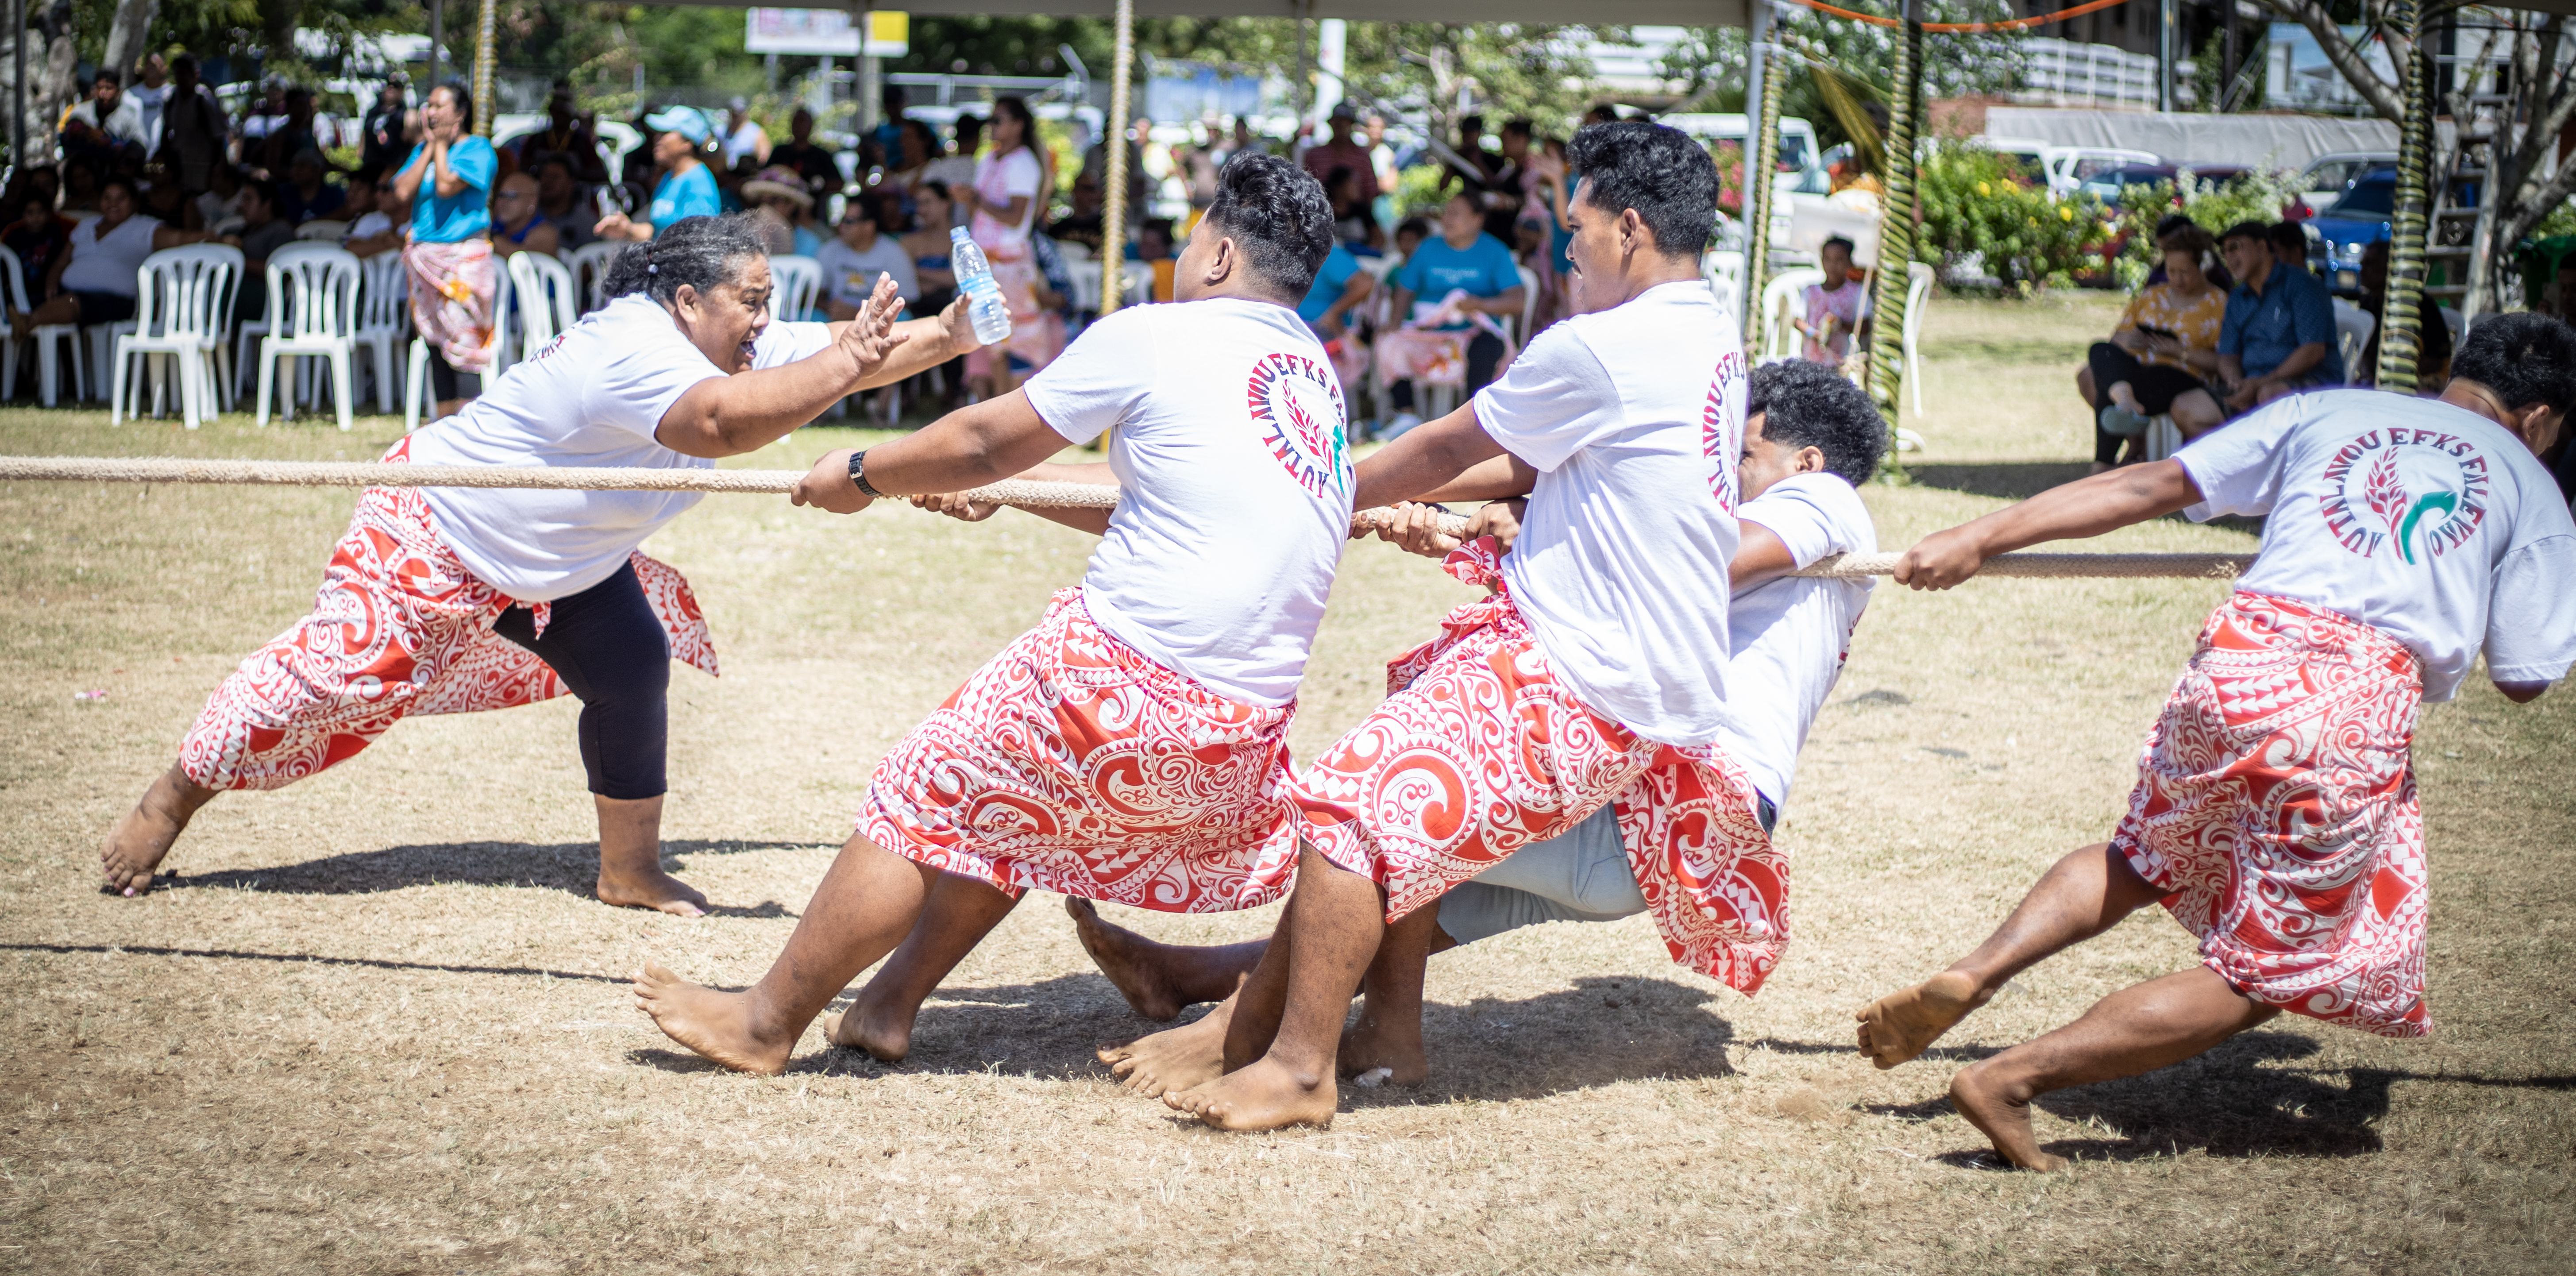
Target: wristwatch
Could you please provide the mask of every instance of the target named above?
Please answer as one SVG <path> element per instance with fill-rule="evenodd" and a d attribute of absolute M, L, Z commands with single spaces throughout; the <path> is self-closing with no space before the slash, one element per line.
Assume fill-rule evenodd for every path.
<path fill-rule="evenodd" d="M 864 460 L 866 449 L 854 450 L 849 460 L 848 469 L 850 478 L 863 495 L 872 499 L 882 498 L 884 494 L 873 487 L 864 476 Z"/>

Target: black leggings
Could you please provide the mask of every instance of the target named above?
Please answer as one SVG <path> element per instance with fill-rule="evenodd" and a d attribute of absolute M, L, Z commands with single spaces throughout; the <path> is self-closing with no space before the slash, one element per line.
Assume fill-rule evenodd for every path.
<path fill-rule="evenodd" d="M 463 373 L 454 368 L 440 351 L 432 347 L 427 367 L 435 399 L 442 402 L 480 396 L 483 378 L 481 374 Z"/>
<path fill-rule="evenodd" d="M 591 792 L 614 800 L 658 798 L 666 792 L 667 702 L 671 660 L 665 629 L 649 605 L 631 562 L 600 584 L 552 603 L 550 621 L 542 637 L 535 633 L 534 612 L 521 606 L 507 609 L 493 627 L 496 633 L 539 656 L 583 703 L 578 726 L 579 747 Z"/>
<path fill-rule="evenodd" d="M 2128 351 L 2108 341 L 2093 344 L 2087 354 L 2098 405 L 2107 406 L 2113 402 L 2108 389 L 2114 384 L 2127 381 L 2145 414 L 2151 417 L 2168 412 L 2174 400 L 2187 392 L 2204 388 L 2201 378 L 2186 369 L 2144 364 Z M 2122 443 L 2131 441 L 2100 428 L 2098 406 L 2096 410 L 2096 461 L 2103 464 L 2116 464 Z"/>
<path fill-rule="evenodd" d="M 1504 351 L 1502 339 L 1491 332 L 1479 330 L 1467 344 L 1464 393 L 1469 397 L 1493 381 Z M 1394 383 L 1389 389 L 1389 411 L 1404 412 L 1413 410 L 1415 400 L 1413 382 L 1408 378 Z"/>

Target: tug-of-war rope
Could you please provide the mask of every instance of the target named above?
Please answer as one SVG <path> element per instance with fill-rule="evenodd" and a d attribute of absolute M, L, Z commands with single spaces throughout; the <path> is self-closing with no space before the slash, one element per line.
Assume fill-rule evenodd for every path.
<path fill-rule="evenodd" d="M 590 467 L 479 467 L 365 463 L 74 457 L 0 457 L 0 481 L 233 484 L 323 487 L 432 487 L 679 491 L 788 494 L 807 473 L 800 470 L 649 469 Z M 2248 568 L 2251 556 L 2201 553 L 2015 553 L 1986 560 L 1981 575 L 2044 578 L 2233 578 Z M 1058 508 L 1108 509 L 1116 505 L 1120 489 L 1106 485 L 1008 480 L 970 490 L 971 500 L 1025 509 Z M 1805 577 L 1852 578 L 1892 574 L 1901 554 L 1879 553 L 1830 556 L 1795 574 Z M 1355 511 L 1354 530 L 1375 531 L 1396 517 L 1388 508 Z M 1467 520 L 1451 514 L 1441 521 L 1445 533 L 1462 534 Z"/>

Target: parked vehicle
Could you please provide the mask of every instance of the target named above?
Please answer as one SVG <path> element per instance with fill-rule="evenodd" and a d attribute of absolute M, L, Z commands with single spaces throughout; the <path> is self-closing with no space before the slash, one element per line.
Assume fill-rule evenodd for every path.
<path fill-rule="evenodd" d="M 2072 194 L 2100 175 L 2114 170 L 2142 166 L 2166 166 L 2163 157 L 2151 152 L 2116 148 L 2080 147 L 2049 147 L 2042 155 L 2049 188 L 2061 196 Z"/>
<path fill-rule="evenodd" d="M 2317 245 L 2310 256 L 2331 289 L 2339 293 L 2358 293 L 2361 255 L 2368 243 L 2389 239 L 2396 192 L 2396 169 L 2392 163 L 2367 169 L 2353 179 L 2343 193 L 2307 223 Z"/>
<path fill-rule="evenodd" d="M 2355 181 L 2375 169 L 2394 166 L 2398 157 L 2394 152 L 2347 152 L 2326 154 L 2315 159 L 2303 170 L 2296 184 L 2306 208 L 2292 215 L 2308 218 L 2338 200 Z"/>
<path fill-rule="evenodd" d="M 1831 193 L 1831 185 L 1813 125 L 1805 119 L 1792 117 L 1781 119 L 1777 170 L 1784 176 L 1795 173 L 1794 181 L 1775 183 L 1775 191 L 1822 195 Z M 1706 145 L 1722 142 L 1743 148 L 1750 131 L 1746 116 L 1739 113 L 1682 113 L 1659 116 L 1657 122 L 1670 126 Z"/>

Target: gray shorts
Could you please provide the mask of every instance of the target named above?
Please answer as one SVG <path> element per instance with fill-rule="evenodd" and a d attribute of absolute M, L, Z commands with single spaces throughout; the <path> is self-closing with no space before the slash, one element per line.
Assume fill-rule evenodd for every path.
<path fill-rule="evenodd" d="M 1527 846 L 1443 896 L 1439 902 L 1439 927 L 1460 945 L 1528 926 L 1554 921 L 1612 921 L 1646 910 L 1647 904 L 1633 874 L 1617 824 L 1615 803 L 1607 804 L 1566 833 Z M 1772 804 L 1765 798 L 1757 810 L 1767 832 L 1777 818 Z"/>

